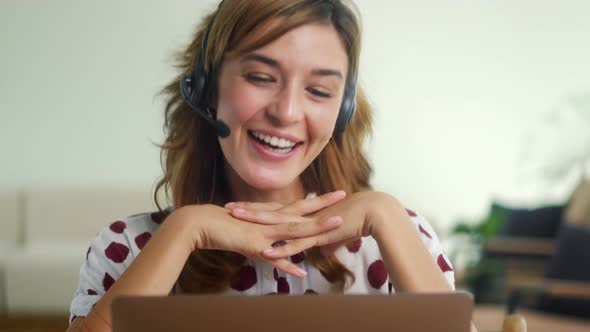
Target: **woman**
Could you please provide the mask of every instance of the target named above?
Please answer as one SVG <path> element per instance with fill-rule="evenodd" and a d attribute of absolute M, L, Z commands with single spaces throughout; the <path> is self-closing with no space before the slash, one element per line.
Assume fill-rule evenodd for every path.
<path fill-rule="evenodd" d="M 430 226 L 422 217 L 403 207 L 393 196 L 371 190 L 369 182 L 371 168 L 362 150 L 362 143 L 371 130 L 370 106 L 356 82 L 360 48 L 360 29 L 355 11 L 340 1 L 270 0 L 226 0 L 202 22 L 191 44 L 178 58 L 182 74 L 163 89 L 167 99 L 165 118 L 166 140 L 162 147 L 164 174 L 156 189 L 170 194 L 172 206 L 157 213 L 136 215 L 109 225 L 92 243 L 80 273 L 80 283 L 71 306 L 71 329 L 110 330 L 110 307 L 113 297 L 119 295 L 164 295 L 172 293 L 223 293 L 251 295 L 329 293 L 389 293 L 394 291 L 437 292 L 454 290 L 453 270 Z"/>

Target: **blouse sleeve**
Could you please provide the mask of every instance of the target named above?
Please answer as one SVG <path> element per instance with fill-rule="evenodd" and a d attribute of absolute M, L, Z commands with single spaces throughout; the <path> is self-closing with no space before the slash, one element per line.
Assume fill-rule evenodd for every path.
<path fill-rule="evenodd" d="M 82 316 L 87 316 L 90 310 L 109 289 L 128 267 L 134 259 L 131 245 L 125 222 L 121 221 L 116 221 L 101 231 L 91 243 L 86 253 L 86 257 L 80 269 L 78 286 L 74 293 L 74 296 L 70 306 L 70 323 L 75 317 Z"/>
<path fill-rule="evenodd" d="M 411 210 L 407 209 L 406 210 L 415 226 L 422 241 L 436 263 L 443 273 L 444 276 L 447 280 L 454 291 L 455 289 L 455 279 L 453 267 L 451 261 L 444 252 L 438 237 L 431 225 L 423 216 L 418 214 Z"/>

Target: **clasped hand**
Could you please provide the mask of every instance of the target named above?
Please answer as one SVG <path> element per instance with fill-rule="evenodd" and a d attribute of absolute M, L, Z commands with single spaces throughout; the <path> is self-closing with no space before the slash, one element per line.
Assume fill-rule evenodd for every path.
<path fill-rule="evenodd" d="M 349 245 L 365 236 L 371 235 L 372 229 L 371 219 L 368 212 L 377 193 L 371 192 L 361 192 L 353 194 L 347 197 L 343 191 L 336 191 L 317 197 L 299 200 L 287 205 L 273 202 L 269 203 L 237 202 L 229 203 L 225 206 L 233 220 L 232 225 L 226 224 L 226 230 L 227 240 L 212 246 L 218 249 L 236 251 L 250 257 L 269 261 L 273 266 L 290 274 L 301 277 L 305 276 L 305 271 L 290 262 L 288 258 L 312 247 L 319 247 L 324 255 L 329 255 L 343 245 Z M 238 239 L 231 234 L 235 227 L 241 228 L 241 232 Z M 281 246 L 272 246 L 278 242 L 285 243 Z M 228 244 L 230 238 L 235 240 Z"/>

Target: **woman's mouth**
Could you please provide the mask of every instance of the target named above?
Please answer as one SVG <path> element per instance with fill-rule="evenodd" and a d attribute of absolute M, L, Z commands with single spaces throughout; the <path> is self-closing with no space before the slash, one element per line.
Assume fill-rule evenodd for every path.
<path fill-rule="evenodd" d="M 286 139 L 268 135 L 259 132 L 248 130 L 247 132 L 249 137 L 256 142 L 260 146 L 266 150 L 270 152 L 281 154 L 288 154 L 304 142 L 294 142 Z"/>

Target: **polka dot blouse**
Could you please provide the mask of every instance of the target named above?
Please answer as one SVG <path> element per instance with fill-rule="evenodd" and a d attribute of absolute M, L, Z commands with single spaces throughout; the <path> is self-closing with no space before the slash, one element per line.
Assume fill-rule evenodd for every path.
<path fill-rule="evenodd" d="M 70 321 L 76 316 L 86 316 L 94 305 L 109 289 L 131 264 L 167 216 L 167 212 L 158 212 L 134 215 L 119 221 L 115 221 L 101 231 L 91 243 L 80 271 L 79 283 L 70 306 Z M 307 272 L 307 276 L 303 278 L 294 277 L 276 269 L 268 263 L 247 259 L 237 276 L 232 279 L 231 287 L 224 294 L 260 295 L 275 294 L 289 294 L 294 295 L 330 293 L 330 282 L 305 259 L 305 254 L 301 253 L 290 258 L 292 262 L 296 264 Z M 345 290 L 344 294 L 386 294 L 395 292 L 390 282 L 376 242 L 372 237 L 365 237 L 355 243 L 342 247 L 335 252 L 336 257 L 357 277 L 353 285 Z M 410 210 L 407 210 L 419 236 L 454 290 L 454 273 L 450 261 L 442 251 L 439 241 L 430 224 L 421 216 Z"/>

